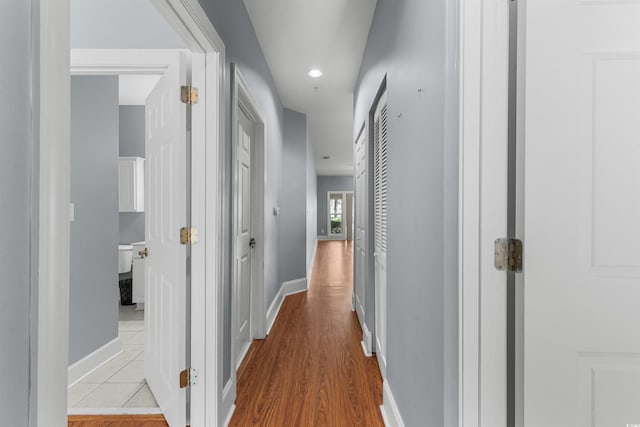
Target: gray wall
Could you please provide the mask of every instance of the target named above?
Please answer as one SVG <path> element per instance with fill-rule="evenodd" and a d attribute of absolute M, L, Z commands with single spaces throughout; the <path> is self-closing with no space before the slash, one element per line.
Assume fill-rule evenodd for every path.
<path fill-rule="evenodd" d="M 284 108 L 283 121 L 284 128 L 283 137 L 283 194 L 280 219 L 281 223 L 280 250 L 279 256 L 280 266 L 280 281 L 285 282 L 305 278 L 307 263 L 306 257 L 307 247 L 306 229 L 307 191 L 307 147 L 308 143 L 306 115 Z"/>
<path fill-rule="evenodd" d="M 307 271 L 307 279 L 311 270 L 317 237 L 317 178 L 314 154 L 311 142 L 307 137 L 307 155 L 306 162 L 307 166 L 306 187 L 306 225 L 307 255 L 306 259 Z"/>
<path fill-rule="evenodd" d="M 201 4 L 225 44 L 227 61 L 225 89 L 226 109 L 225 149 L 226 161 L 225 192 L 225 231 L 226 254 L 231 252 L 231 237 L 227 234 L 231 228 L 231 127 L 230 94 L 231 82 L 230 63 L 236 63 L 242 72 L 252 94 L 263 114 L 266 123 L 265 148 L 266 179 L 265 210 L 265 275 L 265 303 L 268 308 L 282 284 L 278 271 L 278 256 L 281 225 L 281 217 L 272 215 L 272 208 L 282 204 L 283 110 L 277 91 L 243 2 L 235 0 L 200 0 Z M 231 261 L 229 256 L 226 261 L 225 282 L 225 293 L 223 375 L 225 384 L 230 377 L 230 348 L 231 344 L 230 329 L 230 299 Z"/>
<path fill-rule="evenodd" d="M 145 157 L 145 106 L 119 106 L 119 156 Z M 123 212 L 119 214 L 119 242 L 126 244 L 145 240 L 145 230 L 144 213 L 132 212 Z"/>
<path fill-rule="evenodd" d="M 75 204 L 75 221 L 71 223 L 69 363 L 74 363 L 117 337 L 118 307 L 118 129 L 119 116 L 118 107 L 118 80 L 116 76 L 71 76 L 71 202 Z"/>
<path fill-rule="evenodd" d="M 0 188 L 0 225 L 3 231 L 0 240 L 0 326 L 0 342 L 2 346 L 0 357 L 0 410 L 3 425 L 20 426 L 32 425 L 35 406 L 29 407 L 29 400 L 36 388 L 30 388 L 30 374 L 35 375 L 34 354 L 36 350 L 30 343 L 34 344 L 36 336 L 37 314 L 33 308 L 38 303 L 31 297 L 37 295 L 37 279 L 34 268 L 37 264 L 37 190 L 34 186 L 37 182 L 37 145 L 33 138 L 31 121 L 32 103 L 31 95 L 35 78 L 29 71 L 32 67 L 29 54 L 32 50 L 31 1 L 14 1 L 0 3 L 0 55 L 4 58 L 12 58 L 3 62 L 0 72 L 2 83 L 0 87 Z"/>
<path fill-rule="evenodd" d="M 317 236 L 327 236 L 328 232 L 327 228 L 328 222 L 327 192 L 334 191 L 338 192 L 343 191 L 353 191 L 354 186 L 353 177 L 351 176 L 317 176 Z"/>
<path fill-rule="evenodd" d="M 456 56 L 456 21 L 455 0 L 378 0 L 355 94 L 354 137 L 364 122 L 369 123 L 369 115 L 380 84 L 387 74 L 389 116 L 388 211 L 387 298 L 388 354 L 387 380 L 406 425 L 434 427 L 457 425 L 457 308 L 457 160 L 455 60 Z M 367 307 L 374 308 L 372 271 L 367 279 L 368 292 Z M 369 328 L 375 324 L 372 311 L 367 311 L 366 321 Z M 369 265 L 373 265 L 372 256 L 369 252 Z M 368 182 L 372 189 L 371 175 Z"/>
<path fill-rule="evenodd" d="M 92 49 L 105 48 L 157 48 L 172 49 L 185 47 L 184 41 L 172 31 L 164 18 L 151 3 L 151 0 L 71 0 L 71 47 Z"/>

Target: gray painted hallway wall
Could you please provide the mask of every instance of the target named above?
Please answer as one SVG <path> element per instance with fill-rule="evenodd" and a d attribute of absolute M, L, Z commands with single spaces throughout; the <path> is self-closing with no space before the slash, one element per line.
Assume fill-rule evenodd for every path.
<path fill-rule="evenodd" d="M 457 53 L 456 0 L 378 0 L 355 94 L 354 141 L 363 123 L 368 123 L 375 96 L 386 74 L 387 80 L 389 117 L 388 132 L 387 338 L 387 380 L 406 426 L 449 427 L 457 425 L 457 202 L 458 189 L 456 61 Z M 373 272 L 369 269 L 366 321 L 370 328 L 375 326 Z M 372 173 L 369 173 L 369 189 L 373 190 Z M 373 253 L 369 251 L 369 266 L 373 266 Z M 370 154 L 368 169 L 373 171 Z M 373 132 L 368 124 L 368 139 Z M 370 229 L 369 242 L 374 237 Z"/>
<path fill-rule="evenodd" d="M 69 331 L 69 364 L 76 362 L 114 339 L 118 337 L 118 184 L 119 119 L 118 96 L 118 76 L 71 76 L 71 201 L 75 206 L 75 219 L 71 224 Z"/>
<path fill-rule="evenodd" d="M 283 123 L 284 130 L 283 139 L 283 195 L 280 220 L 281 228 L 279 259 L 280 265 L 280 277 L 281 283 L 305 278 L 307 269 L 306 250 L 307 245 L 306 236 L 307 187 L 306 183 L 307 175 L 307 154 L 308 144 L 306 115 L 284 108 Z"/>
<path fill-rule="evenodd" d="M 119 156 L 124 157 L 132 156 L 145 158 L 145 106 L 119 106 Z M 145 240 L 145 214 L 137 212 L 123 212 L 119 214 L 119 242 L 125 244 L 141 241 Z"/>
<path fill-rule="evenodd" d="M 0 326 L 0 341 L 2 348 L 0 355 L 0 410 L 3 425 L 20 426 L 33 425 L 34 407 L 29 408 L 29 399 L 34 397 L 35 353 L 37 314 L 37 281 L 38 193 L 37 182 L 38 146 L 37 129 L 31 115 L 38 105 L 32 94 L 37 87 L 32 84 L 38 77 L 30 72 L 34 67 L 30 55 L 25 53 L 32 51 L 32 5 L 30 1 L 11 1 L 0 3 L 0 56 L 12 59 L 4 61 L 0 71 L 3 83 L 0 87 L 0 158 L 0 223 L 3 233 L 0 243 Z"/>

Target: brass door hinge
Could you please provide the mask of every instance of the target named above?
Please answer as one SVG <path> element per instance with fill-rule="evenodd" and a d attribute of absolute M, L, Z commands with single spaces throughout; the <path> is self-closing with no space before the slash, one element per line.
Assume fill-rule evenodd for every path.
<path fill-rule="evenodd" d="M 494 246 L 495 248 L 495 255 L 494 262 L 495 268 L 501 271 L 522 272 L 523 266 L 523 244 L 521 240 L 508 238 L 500 238 L 495 240 Z"/>
<path fill-rule="evenodd" d="M 191 227 L 184 227 L 180 229 L 180 243 L 183 245 L 193 244 L 197 243 L 198 239 L 198 229 Z"/>
<path fill-rule="evenodd" d="M 179 378 L 180 384 L 180 388 L 185 388 L 197 384 L 198 374 L 197 370 L 193 369 L 187 369 L 180 372 Z"/>
<path fill-rule="evenodd" d="M 181 86 L 181 101 L 188 105 L 198 104 L 198 89 L 194 87 L 190 86 Z"/>

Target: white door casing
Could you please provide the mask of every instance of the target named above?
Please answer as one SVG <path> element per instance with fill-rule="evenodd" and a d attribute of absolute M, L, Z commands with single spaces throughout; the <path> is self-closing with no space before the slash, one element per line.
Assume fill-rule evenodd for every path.
<path fill-rule="evenodd" d="M 232 64 L 232 166 L 233 185 L 232 240 L 233 265 L 232 276 L 231 327 L 232 344 L 231 349 L 231 378 L 225 386 L 223 406 L 233 411 L 233 404 L 236 394 L 236 369 L 253 339 L 263 339 L 266 335 L 266 317 L 264 297 L 265 269 L 264 263 L 265 253 L 265 146 L 265 121 L 257 103 L 251 94 L 239 68 L 236 64 Z M 250 277 L 249 286 L 238 292 L 243 286 L 239 283 L 242 279 L 236 260 L 243 258 L 235 256 L 249 248 L 249 239 L 236 231 L 248 226 L 251 232 L 249 238 L 255 238 L 255 246 L 250 251 L 249 271 L 242 272 L 245 278 Z M 241 193 L 238 177 L 242 162 L 250 167 L 249 181 L 244 181 Z M 241 204 L 251 207 L 243 213 L 238 208 Z M 240 301 L 240 293 L 250 294 L 244 301 Z M 245 148 L 236 151 L 236 147 L 244 144 Z M 246 323 L 245 327 L 238 333 L 239 327 Z M 239 346 L 236 337 L 241 337 Z"/>
<path fill-rule="evenodd" d="M 188 225 L 187 156 L 188 147 L 187 134 L 187 106 L 180 101 L 180 87 L 187 84 L 187 59 L 185 53 L 176 53 L 173 63 L 169 65 L 147 99 L 145 124 L 147 179 L 148 190 L 145 194 L 147 210 L 145 217 L 145 241 L 149 253 L 145 263 L 146 296 L 145 329 L 145 377 L 170 427 L 184 426 L 186 422 L 186 390 L 179 388 L 179 372 L 186 369 L 187 281 L 187 247 L 180 244 L 180 228 Z"/>
<path fill-rule="evenodd" d="M 387 98 L 385 90 L 379 100 L 374 115 L 374 136 L 373 140 L 374 168 L 374 241 L 375 250 L 374 254 L 375 272 L 375 319 L 376 354 L 383 379 L 386 378 L 387 318 L 387 274 L 386 270 L 387 246 L 387 127 Z"/>
<path fill-rule="evenodd" d="M 199 375 L 201 386 L 191 390 L 191 425 L 221 426 L 226 416 L 222 411 L 222 326 L 223 298 L 221 286 L 224 268 L 223 235 L 224 120 L 225 46 L 197 0 L 153 0 L 154 4 L 177 32 L 182 35 L 199 65 L 194 71 L 194 80 L 201 90 L 199 108 L 194 109 L 192 118 L 193 150 L 192 174 L 196 178 L 192 184 L 192 217 L 202 228 L 200 245 L 192 248 L 192 335 L 207 337 L 191 341 L 191 360 L 206 368 Z M 41 3 L 38 24 L 40 37 L 39 62 L 39 118 L 41 155 L 39 164 L 41 188 L 48 189 L 39 193 L 39 267 L 37 345 L 37 371 L 34 376 L 38 392 L 30 400 L 37 409 L 37 425 L 67 425 L 66 391 L 67 387 L 68 297 L 68 275 L 69 253 L 68 237 L 69 151 L 69 107 L 70 98 L 69 83 L 69 0 L 59 0 L 55 4 Z M 104 63 L 108 75 L 121 66 L 134 73 L 144 64 L 143 58 L 123 63 L 116 58 L 110 58 Z M 205 312 L 214 312 L 205 325 Z M 205 405 L 204 390 L 208 397 Z"/>
<path fill-rule="evenodd" d="M 234 203 L 235 231 L 234 229 L 235 249 L 234 260 L 235 276 L 232 300 L 234 305 L 235 314 L 234 356 L 235 354 L 234 369 L 238 368 L 251 342 L 251 301 L 252 249 L 249 243 L 252 237 L 251 216 L 251 148 L 254 131 L 252 124 L 241 108 L 236 124 L 237 136 L 234 149 Z"/>
<path fill-rule="evenodd" d="M 459 383 L 459 425 L 466 427 L 507 427 L 507 331 L 506 327 L 507 273 L 495 270 L 493 263 L 493 245 L 496 238 L 507 237 L 508 157 L 509 42 L 509 1 L 497 0 L 460 0 L 459 5 L 459 116 L 459 271 L 459 369 L 458 373 Z"/>
<path fill-rule="evenodd" d="M 520 206 L 525 246 L 524 285 L 524 426 L 585 426 L 602 427 L 640 425 L 640 195 L 638 191 L 640 179 L 640 4 L 636 1 L 555 0 L 551 2 L 527 2 L 520 5 L 521 48 L 520 77 L 523 96 L 520 100 L 522 129 L 524 203 Z"/>
<path fill-rule="evenodd" d="M 367 148 L 366 139 L 366 135 L 364 125 L 356 140 L 355 147 L 356 174 L 355 185 L 355 240 L 354 244 L 355 266 L 355 305 L 357 314 L 363 331 L 365 331 L 365 322 L 366 292 L 365 288 L 366 278 L 366 233 L 368 212 L 366 202 L 367 157 L 366 152 Z M 372 348 L 367 348 L 368 352 L 372 352 Z"/>

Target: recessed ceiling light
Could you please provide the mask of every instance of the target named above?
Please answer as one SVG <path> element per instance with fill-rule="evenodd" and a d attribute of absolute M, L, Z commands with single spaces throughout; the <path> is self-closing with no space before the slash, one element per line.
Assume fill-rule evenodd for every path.
<path fill-rule="evenodd" d="M 324 74 L 318 69 L 311 69 L 308 73 L 309 76 L 314 78 L 318 78 L 322 76 Z"/>

